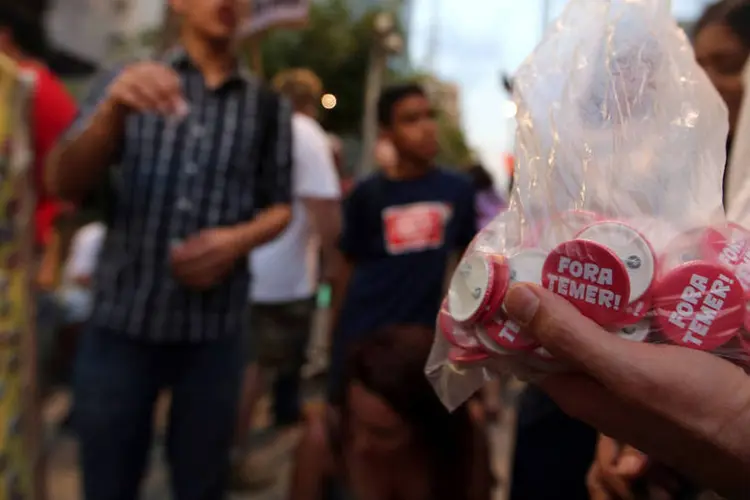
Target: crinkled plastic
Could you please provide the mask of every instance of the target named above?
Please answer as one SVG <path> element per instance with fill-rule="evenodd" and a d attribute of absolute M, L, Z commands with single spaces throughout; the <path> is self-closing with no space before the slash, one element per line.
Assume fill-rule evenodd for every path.
<path fill-rule="evenodd" d="M 458 266 L 437 322 L 435 343 L 426 371 L 443 403 L 451 409 L 465 401 L 492 375 L 506 371 L 526 379 L 566 368 L 504 316 L 501 301 L 513 282 L 534 282 L 558 293 L 607 330 L 637 342 L 669 343 L 713 352 L 732 359 L 743 359 L 750 350 L 745 330 L 747 299 L 750 295 L 750 231 L 726 222 L 721 201 L 729 116 L 721 98 L 697 63 L 687 38 L 671 17 L 667 0 L 572 0 L 516 75 L 514 85 L 517 119 L 515 187 L 509 208 L 478 235 Z"/>

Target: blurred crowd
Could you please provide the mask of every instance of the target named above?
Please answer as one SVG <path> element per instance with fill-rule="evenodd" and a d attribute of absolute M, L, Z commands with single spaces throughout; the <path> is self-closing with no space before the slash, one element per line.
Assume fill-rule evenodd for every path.
<path fill-rule="evenodd" d="M 266 488 L 278 478 L 253 462 L 253 422 L 262 397 L 271 396 L 271 428 L 278 436 L 293 428 L 300 433 L 288 495 L 290 499 L 490 499 L 498 485 L 491 463 L 490 427 L 508 402 L 502 377 L 451 414 L 443 407 L 423 373 L 447 280 L 474 235 L 507 207 L 511 191 L 480 165 L 436 166 L 439 147 L 435 110 L 425 89 L 408 82 L 384 88 L 378 103 L 379 142 L 375 150 L 377 171 L 356 180 L 346 175 L 343 143 L 323 129 L 317 120 L 324 87 L 316 75 L 305 69 L 288 70 L 264 84 L 241 64 L 232 44 L 240 15 L 238 2 L 226 0 L 173 0 L 173 7 L 183 20 L 180 44 L 158 59 L 123 65 L 98 76 L 85 100 L 76 104 L 53 73 L 29 56 L 23 20 L 10 8 L 0 10 L 0 52 L 34 72 L 37 81 L 33 101 L 34 182 L 38 195 L 35 221 L 38 362 L 43 395 L 61 384 L 72 388 L 73 409 L 63 426 L 79 440 L 83 495 L 92 500 L 137 498 L 152 444 L 155 406 L 164 390 L 170 393 L 166 454 L 174 499 L 222 499 L 228 488 L 245 491 Z M 510 481 L 510 499 L 697 499 L 720 487 L 663 463 L 627 443 L 600 434 L 591 424 L 569 416 L 543 388 L 528 385 L 520 396 Z M 692 33 L 696 57 L 730 109 L 730 146 L 743 96 L 742 72 L 750 52 L 750 3 L 723 0 L 708 8 Z M 324 404 L 310 408 L 303 378 L 312 332 L 320 329 L 328 349 L 322 382 L 316 385 Z"/>

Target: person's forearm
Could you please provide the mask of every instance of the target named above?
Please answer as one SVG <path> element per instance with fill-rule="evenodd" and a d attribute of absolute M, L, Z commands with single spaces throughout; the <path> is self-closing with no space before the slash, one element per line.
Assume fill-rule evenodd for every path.
<path fill-rule="evenodd" d="M 274 239 L 285 229 L 291 220 L 292 213 L 290 205 L 284 204 L 281 204 L 272 206 L 258 214 L 252 221 L 236 226 L 236 243 L 239 256 L 245 256 L 255 248 L 268 242 Z"/>
<path fill-rule="evenodd" d="M 343 305 L 353 270 L 352 265 L 338 249 L 335 253 L 333 268 L 334 268 L 333 274 L 334 278 L 331 283 L 331 311 L 330 316 L 331 332 L 335 332 L 338 326 Z"/>
<path fill-rule="evenodd" d="M 92 116 L 88 125 L 78 136 L 57 146 L 50 155 L 47 164 L 46 184 L 49 191 L 58 197 L 72 201 L 80 201 L 98 182 L 106 168 L 110 166 L 123 138 L 125 117 L 126 113 L 124 109 L 108 101 L 104 101 Z"/>
<path fill-rule="evenodd" d="M 339 200 L 329 199 L 313 199 L 303 198 L 303 202 L 313 225 L 314 232 L 319 238 L 320 243 L 321 261 L 321 277 L 325 280 L 331 280 L 335 271 L 336 257 L 338 250 L 337 245 L 340 237 L 342 225 L 341 216 L 341 204 Z"/>

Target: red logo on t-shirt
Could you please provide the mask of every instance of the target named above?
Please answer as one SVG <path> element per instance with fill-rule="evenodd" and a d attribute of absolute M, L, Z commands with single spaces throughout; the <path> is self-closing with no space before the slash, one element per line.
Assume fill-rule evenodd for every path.
<path fill-rule="evenodd" d="M 385 243 L 387 252 L 391 254 L 398 254 L 440 248 L 444 242 L 445 225 L 451 213 L 451 207 L 445 203 L 435 202 L 422 202 L 405 205 L 389 207 L 384 210 L 382 214 L 385 232 Z"/>

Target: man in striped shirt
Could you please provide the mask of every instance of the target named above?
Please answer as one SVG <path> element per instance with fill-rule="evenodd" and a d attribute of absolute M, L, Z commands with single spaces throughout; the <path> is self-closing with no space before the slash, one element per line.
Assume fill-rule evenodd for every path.
<path fill-rule="evenodd" d="M 160 389 L 173 391 L 167 446 L 175 500 L 209 500 L 222 498 L 235 419 L 241 363 L 241 333 L 249 279 L 245 258 L 249 251 L 279 234 L 290 221 L 290 107 L 241 68 L 234 52 L 235 31 L 241 18 L 241 0 L 171 0 L 172 7 L 182 16 L 181 44 L 161 59 L 133 64 L 113 71 L 96 84 L 64 141 L 54 152 L 47 175 L 51 191 L 70 200 L 82 200 L 106 174 L 110 176 L 111 206 L 107 219 L 108 230 L 95 279 L 95 304 L 90 324 L 82 340 L 75 375 L 75 423 L 80 437 L 85 497 L 94 500 L 135 499 L 148 457 L 154 404 Z"/>

